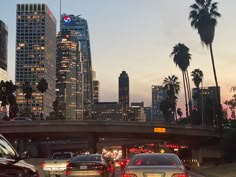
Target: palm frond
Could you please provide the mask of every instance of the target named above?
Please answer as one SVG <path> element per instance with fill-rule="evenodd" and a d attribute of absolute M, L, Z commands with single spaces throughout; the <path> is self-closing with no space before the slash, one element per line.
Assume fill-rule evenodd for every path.
<path fill-rule="evenodd" d="M 189 7 L 192 9 L 198 11 L 200 8 L 197 4 L 194 4 Z"/>

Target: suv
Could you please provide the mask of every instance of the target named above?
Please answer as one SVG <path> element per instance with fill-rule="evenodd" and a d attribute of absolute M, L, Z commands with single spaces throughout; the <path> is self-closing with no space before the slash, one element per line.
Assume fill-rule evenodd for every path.
<path fill-rule="evenodd" d="M 3 177 L 15 176 L 30 177 L 39 177 L 39 174 L 35 166 L 29 164 L 23 161 L 23 159 L 26 159 L 27 155 L 27 153 L 23 153 L 22 155 L 19 155 L 8 141 L 0 134 L 0 176 Z"/>

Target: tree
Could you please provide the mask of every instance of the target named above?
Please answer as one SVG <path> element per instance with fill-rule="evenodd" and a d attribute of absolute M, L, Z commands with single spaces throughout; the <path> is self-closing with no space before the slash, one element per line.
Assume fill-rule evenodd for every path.
<path fill-rule="evenodd" d="M 43 118 L 43 114 L 44 102 L 44 94 L 48 88 L 48 84 L 46 80 L 43 78 L 39 81 L 39 82 L 37 86 L 38 91 L 42 93 L 42 105 L 40 117 L 42 119 Z"/>
<path fill-rule="evenodd" d="M 177 113 L 180 119 L 181 118 L 182 118 L 183 113 L 181 109 L 182 108 L 177 108 Z"/>
<path fill-rule="evenodd" d="M 174 75 L 173 75 L 166 77 L 163 82 L 163 88 L 168 91 L 167 92 L 166 104 L 167 102 L 169 109 L 170 107 L 171 115 L 175 114 L 174 115 L 175 119 L 177 119 L 176 109 L 177 99 L 178 97 L 177 96 L 179 92 L 180 88 L 180 83 L 178 81 L 178 77 Z"/>
<path fill-rule="evenodd" d="M 181 69 L 183 78 L 184 91 L 185 95 L 185 101 L 186 111 L 186 115 L 187 119 L 189 116 L 187 115 L 190 115 L 190 121 L 191 119 L 191 101 L 189 79 L 188 75 L 188 71 L 187 69 L 190 64 L 191 55 L 189 52 L 189 48 L 183 44 L 179 43 L 173 47 L 173 51 L 171 52 L 171 56 L 173 56 L 173 60 L 176 65 L 177 66 Z M 188 101 L 189 103 L 189 111 L 188 108 Z"/>
<path fill-rule="evenodd" d="M 198 103 L 199 99 L 198 101 L 200 95 L 200 83 L 202 83 L 203 77 L 203 72 L 199 69 L 194 69 L 191 73 L 193 83 L 194 82 L 196 89 L 197 87 L 197 91 L 198 92 L 194 93 L 193 97 L 196 103 L 196 107 L 198 107 L 199 104 Z M 202 113 L 202 124 L 204 123 L 203 120 L 203 107 L 201 109 Z M 194 112 L 198 112 L 196 113 L 199 114 L 199 110 L 198 110 Z M 203 102 L 203 95 L 202 94 L 201 100 L 202 99 Z M 201 92 L 203 94 L 203 89 Z M 203 104 L 202 102 L 202 107 L 203 105 Z"/>
<path fill-rule="evenodd" d="M 55 111 L 50 112 L 49 117 L 48 115 L 47 120 L 65 120 L 65 116 L 61 110 L 62 109 L 60 104 L 58 100 L 55 100 L 53 103 L 53 110 Z"/>
<path fill-rule="evenodd" d="M 205 45 L 210 48 L 210 53 L 214 76 L 216 86 L 216 90 L 218 101 L 218 118 L 217 122 L 220 127 L 221 127 L 221 122 L 223 118 L 222 116 L 222 112 L 220 100 L 220 96 L 218 84 L 217 77 L 214 60 L 212 45 L 214 38 L 215 32 L 215 28 L 217 24 L 217 20 L 221 15 L 218 11 L 218 3 L 216 2 L 212 2 L 212 0 L 195 0 L 196 3 L 195 3 L 190 6 L 191 10 L 189 14 L 189 18 L 191 21 L 191 26 L 198 31 L 202 44 Z"/>
<path fill-rule="evenodd" d="M 1 81 L 0 84 L 0 96 L 1 106 L 6 107 L 8 104 L 9 106 L 9 117 L 15 117 L 18 111 L 18 107 L 16 102 L 16 98 L 15 94 L 17 87 L 18 86 L 14 85 L 12 81 L 5 81 L 7 82 Z"/>
<path fill-rule="evenodd" d="M 29 106 L 28 102 L 29 104 L 29 99 L 33 98 L 32 97 L 33 90 L 32 87 L 28 81 L 24 82 L 26 83 L 23 83 L 22 89 L 23 91 L 24 96 L 25 94 L 26 103 L 27 101 L 26 106 L 26 113 L 27 117 L 29 115 L 29 111 L 28 104 Z"/>

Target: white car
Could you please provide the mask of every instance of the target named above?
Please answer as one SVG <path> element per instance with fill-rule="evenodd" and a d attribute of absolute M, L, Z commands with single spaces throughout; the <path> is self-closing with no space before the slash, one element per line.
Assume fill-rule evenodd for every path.
<path fill-rule="evenodd" d="M 28 121 L 32 121 L 32 119 L 27 117 L 15 117 L 9 120 L 12 122 L 16 122 L 17 120 L 17 122 Z"/>
<path fill-rule="evenodd" d="M 123 177 L 144 177 L 142 176 L 149 177 L 189 177 L 187 171 L 182 163 L 176 154 L 170 153 L 145 153 L 141 154 L 137 154 L 131 158 L 131 159 L 128 165 L 125 169 L 124 172 Z"/>

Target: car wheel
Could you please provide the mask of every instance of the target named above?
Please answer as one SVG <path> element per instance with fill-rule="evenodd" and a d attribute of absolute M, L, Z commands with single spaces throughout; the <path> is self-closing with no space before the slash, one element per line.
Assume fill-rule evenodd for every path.
<path fill-rule="evenodd" d="M 45 177 L 51 177 L 50 173 L 45 173 Z"/>
<path fill-rule="evenodd" d="M 55 175 L 56 177 L 60 177 L 60 175 Z"/>

